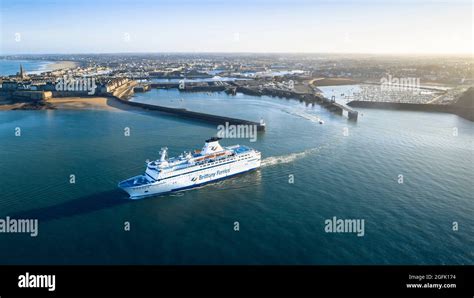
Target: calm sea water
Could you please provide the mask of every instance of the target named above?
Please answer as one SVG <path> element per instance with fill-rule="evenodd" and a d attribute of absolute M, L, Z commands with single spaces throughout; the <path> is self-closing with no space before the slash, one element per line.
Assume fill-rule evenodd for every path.
<path fill-rule="evenodd" d="M 181 107 L 253 120 L 264 119 L 268 127 L 267 132 L 259 134 L 256 142 L 240 139 L 222 140 L 224 145 L 245 144 L 262 151 L 264 161 L 260 170 L 201 188 L 176 194 L 133 201 L 126 200 L 127 195 L 116 187 L 118 181 L 143 172 L 145 159 L 158 158 L 159 147 L 168 146 L 172 155 L 202 146 L 204 140 L 217 132 L 214 126 L 162 115 L 152 115 L 145 112 L 71 111 L 0 111 L 0 218 L 9 217 L 39 218 L 39 236 L 33 237 L 23 234 L 0 234 L 0 264 L 40 264 L 474 264 L 473 143 L 474 139 L 473 123 L 451 114 L 369 110 L 362 110 L 358 123 L 352 123 L 317 106 L 308 106 L 295 100 L 241 95 L 229 96 L 223 93 L 180 93 L 176 91 L 154 90 L 137 96 L 134 100 Z M 324 233 L 324 221 L 333 217 L 344 219 L 365 219 L 365 235 Z M 125 126 L 131 129 L 130 137 L 123 136 Z M 75 174 L 76 184 L 69 184 L 70 174 Z M 14 136 L 16 126 L 21 128 L 21 137 Z M 124 222 L 130 222 L 130 231 L 124 231 Z M 241 231 L 234 231 L 234 222 L 239 222 Z M 459 230 L 453 232 L 453 222 L 458 222 Z M 404 178 L 403 185 L 397 182 L 400 173 Z M 324 125 L 317 124 L 317 116 L 325 121 Z M 294 184 L 289 183 L 289 175 L 294 175 Z M 453 128 L 457 128 L 458 135 L 453 137 Z"/>
<path fill-rule="evenodd" d="M 49 69 L 49 67 L 53 62 L 49 61 L 29 60 L 0 60 L 0 75 L 6 76 L 11 75 L 17 74 L 20 70 L 20 65 L 22 65 L 25 72 L 30 74 L 35 73 L 40 73 Z"/>

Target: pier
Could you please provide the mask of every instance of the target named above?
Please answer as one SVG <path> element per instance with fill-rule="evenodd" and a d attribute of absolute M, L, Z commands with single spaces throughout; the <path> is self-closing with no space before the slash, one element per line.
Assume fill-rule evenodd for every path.
<path fill-rule="evenodd" d="M 181 108 L 173 108 L 130 101 L 131 96 L 138 85 L 135 80 L 123 85 L 106 95 L 114 98 L 123 103 L 132 106 L 139 107 L 143 109 L 171 114 L 181 117 L 214 124 L 219 125 L 224 125 L 227 123 L 230 125 L 249 125 L 256 126 L 257 131 L 265 131 L 265 124 L 257 122 L 241 119 L 229 117 L 215 115 L 191 111 Z M 148 84 L 152 88 L 177 88 L 178 86 L 173 83 L 171 84 L 167 83 L 163 84 Z"/>
<path fill-rule="evenodd" d="M 255 125 L 258 131 L 265 131 L 265 124 L 257 122 L 241 119 L 228 117 L 209 114 L 191 111 L 181 108 L 173 108 L 130 101 L 129 99 L 137 86 L 137 81 L 132 81 L 122 86 L 107 95 L 115 98 L 125 104 L 149 110 L 161 112 L 176 115 L 183 118 L 187 118 L 209 123 L 220 125 L 224 125 L 227 123 L 230 125 Z M 160 84 L 161 88 L 175 88 L 178 87 L 168 83 L 164 85 Z M 149 84 L 153 87 L 159 87 L 154 84 Z"/>
<path fill-rule="evenodd" d="M 164 107 L 164 106 L 153 105 L 126 100 L 116 97 L 120 102 L 133 106 L 140 107 L 144 109 L 162 112 L 176 115 L 185 118 L 195 119 L 196 120 L 219 125 L 225 125 L 225 123 L 229 123 L 229 125 L 253 125 L 257 127 L 257 131 L 265 131 L 265 125 L 261 123 L 235 118 L 228 117 L 209 114 L 191 111 L 185 109 Z"/>
<path fill-rule="evenodd" d="M 357 121 L 358 116 L 358 112 L 354 110 L 349 107 L 336 102 L 334 96 L 330 99 L 324 98 L 322 104 L 324 106 L 329 110 L 335 113 L 343 116 L 345 111 L 347 114 L 348 119 L 353 121 Z"/>
<path fill-rule="evenodd" d="M 114 96 L 117 100 L 123 103 L 129 105 L 142 108 L 148 110 L 161 112 L 176 115 L 183 118 L 193 119 L 199 121 L 210 123 L 218 125 L 224 125 L 227 123 L 230 125 L 251 125 L 256 127 L 258 131 L 265 131 L 265 124 L 242 119 L 234 118 L 203 113 L 191 111 L 185 109 L 177 108 L 173 108 L 155 105 L 153 105 L 137 102 L 133 102 L 126 99 L 121 99 L 120 97 Z"/>
<path fill-rule="evenodd" d="M 474 105 L 466 100 L 465 102 L 452 104 L 423 104 L 411 103 L 389 102 L 363 101 L 352 101 L 347 104 L 353 107 L 367 108 L 380 109 L 397 110 L 414 111 L 431 112 L 448 113 L 455 114 L 468 120 L 474 121 Z M 472 97 L 470 98 L 471 102 L 472 102 Z"/>

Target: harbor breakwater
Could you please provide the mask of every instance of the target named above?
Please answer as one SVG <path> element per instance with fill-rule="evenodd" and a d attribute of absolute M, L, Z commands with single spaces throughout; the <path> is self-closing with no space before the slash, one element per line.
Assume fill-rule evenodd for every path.
<path fill-rule="evenodd" d="M 214 124 L 219 125 L 224 125 L 227 123 L 230 125 L 253 125 L 257 127 L 257 131 L 265 131 L 265 124 L 242 119 L 228 117 L 197 112 L 191 111 L 185 109 L 179 108 L 173 108 L 136 102 L 131 101 L 115 96 L 113 97 L 123 103 L 128 105 L 142 108 L 148 110 L 161 112 L 176 115 L 183 118 L 187 118 L 195 120 Z"/>
<path fill-rule="evenodd" d="M 408 103 L 386 102 L 359 101 L 350 101 L 347 105 L 351 107 L 365 108 L 382 109 L 413 111 L 438 112 L 455 114 L 464 118 L 471 121 L 474 121 L 474 108 L 468 108 L 456 105 L 456 104 L 443 105 L 437 104 L 424 104 Z"/>

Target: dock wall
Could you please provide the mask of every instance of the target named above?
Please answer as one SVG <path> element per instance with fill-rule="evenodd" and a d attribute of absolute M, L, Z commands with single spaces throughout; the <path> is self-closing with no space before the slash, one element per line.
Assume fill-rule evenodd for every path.
<path fill-rule="evenodd" d="M 136 102 L 131 101 L 115 97 L 117 99 L 121 102 L 125 104 L 149 110 L 162 112 L 176 115 L 185 118 L 187 118 L 218 125 L 225 125 L 227 121 L 230 125 L 254 125 L 257 127 L 257 131 L 264 131 L 266 126 L 256 122 L 235 118 L 228 117 L 209 114 L 197 112 L 190 111 L 185 109 L 167 107 Z"/>
<path fill-rule="evenodd" d="M 452 113 L 474 122 L 474 109 L 470 108 L 459 107 L 454 105 L 425 104 L 406 103 L 386 102 L 359 101 L 358 101 L 350 101 L 347 105 L 352 107 L 369 108 L 380 109 L 403 110 L 416 111 L 435 112 Z"/>

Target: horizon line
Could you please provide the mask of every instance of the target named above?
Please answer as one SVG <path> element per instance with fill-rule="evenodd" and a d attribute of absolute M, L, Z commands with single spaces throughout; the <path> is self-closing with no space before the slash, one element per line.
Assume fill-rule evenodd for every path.
<path fill-rule="evenodd" d="M 265 52 L 239 51 L 241 52 L 223 51 L 162 51 L 152 52 L 148 51 L 138 52 L 78 52 L 74 53 L 70 52 L 69 53 L 63 52 L 35 53 L 6 53 L 4 54 L 0 53 L 0 57 L 17 56 L 53 55 L 109 55 L 132 54 L 255 54 L 259 55 L 272 54 L 279 54 L 306 55 L 310 54 L 331 55 L 376 55 L 380 56 L 389 55 L 398 55 L 402 56 L 411 55 L 417 56 L 418 55 L 437 56 L 441 55 L 460 56 L 474 56 L 474 52 L 397 52 L 287 52 L 283 51 Z"/>

